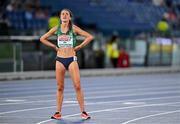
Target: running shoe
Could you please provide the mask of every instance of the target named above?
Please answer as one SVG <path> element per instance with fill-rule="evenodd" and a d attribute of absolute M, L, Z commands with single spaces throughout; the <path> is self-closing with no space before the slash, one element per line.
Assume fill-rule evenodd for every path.
<path fill-rule="evenodd" d="M 90 119 L 91 118 L 85 111 L 81 113 L 81 118 L 84 120 Z"/>
<path fill-rule="evenodd" d="M 51 115 L 51 119 L 57 119 L 57 120 L 61 119 L 61 115 L 60 112 L 56 112 L 52 117 Z"/>

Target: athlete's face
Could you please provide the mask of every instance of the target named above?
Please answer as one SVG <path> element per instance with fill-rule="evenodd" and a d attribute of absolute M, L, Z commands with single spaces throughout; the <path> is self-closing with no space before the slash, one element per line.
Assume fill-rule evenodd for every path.
<path fill-rule="evenodd" d="M 70 21 L 71 19 L 71 17 L 69 11 L 65 10 L 62 10 L 60 15 L 61 21 L 66 23 Z"/>

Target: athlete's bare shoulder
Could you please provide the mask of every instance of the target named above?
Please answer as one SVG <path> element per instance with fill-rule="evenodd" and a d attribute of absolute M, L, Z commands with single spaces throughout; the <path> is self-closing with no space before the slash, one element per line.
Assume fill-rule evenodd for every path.
<path fill-rule="evenodd" d="M 49 32 L 54 33 L 57 31 L 58 26 L 55 26 L 49 30 Z"/>
<path fill-rule="evenodd" d="M 73 25 L 73 29 L 74 33 L 77 33 L 82 30 L 78 27 L 79 26 Z"/>
<path fill-rule="evenodd" d="M 51 28 L 48 32 L 41 36 L 41 39 L 45 39 L 53 35 L 54 35 L 57 30 L 58 26 L 54 26 L 56 27 Z"/>

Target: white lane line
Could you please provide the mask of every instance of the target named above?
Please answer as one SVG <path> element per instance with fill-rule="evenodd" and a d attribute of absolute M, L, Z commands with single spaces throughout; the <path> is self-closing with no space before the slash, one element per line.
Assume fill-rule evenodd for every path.
<path fill-rule="evenodd" d="M 24 102 L 10 103 L 1 103 L 0 105 L 4 106 L 5 105 L 13 105 L 24 104 L 35 103 L 39 103 L 44 102 L 42 103 L 47 102 L 52 102 L 57 100 L 54 99 L 52 100 L 40 100 L 34 101 Z"/>
<path fill-rule="evenodd" d="M 152 98 L 143 98 L 135 99 L 125 100 L 121 100 L 121 102 L 130 102 L 137 101 L 150 100 L 165 99 L 169 99 L 167 98 L 173 99 L 171 98 L 176 98 L 180 97 L 179 95 L 177 96 L 167 96 Z M 32 101 L 28 102 L 14 103 L 4 103 L 0 104 L 1 105 L 7 105 L 22 104 L 37 103 L 39 103 L 44 102 L 42 103 L 47 102 L 53 102 L 57 100 L 54 99 L 52 100 L 46 100 Z M 89 98 L 90 97 L 85 97 L 85 100 L 87 100 L 91 99 L 91 97 Z M 72 98 L 68 98 L 66 99 L 67 101 L 72 100 Z M 107 96 L 106 98 L 111 98 Z M 100 96 L 99 98 L 101 98 Z M 119 100 L 118 102 L 120 102 Z"/>
<path fill-rule="evenodd" d="M 15 103 L 20 102 L 25 102 L 27 100 L 19 99 L 8 99 L 4 100 L 7 102 L 11 102 Z"/>
<path fill-rule="evenodd" d="M 142 105 L 134 106 L 124 107 L 114 108 L 108 109 L 104 109 L 93 111 L 87 112 L 91 114 L 93 113 L 106 112 L 120 110 L 126 109 L 137 108 L 145 107 L 156 106 L 161 106 L 173 104 L 177 104 L 180 103 L 180 102 L 172 102 L 170 103 L 166 103 L 156 104 Z M 36 123 L 37 124 L 41 124 L 51 121 L 53 121 L 53 119 L 50 119 L 46 120 Z M 62 117 L 64 118 L 65 117 L 66 118 L 76 116 L 80 114 L 78 113 L 70 115 L 69 115 Z"/>
<path fill-rule="evenodd" d="M 47 119 L 49 120 L 45 120 L 37 123 L 35 124 L 41 124 L 46 123 L 54 120 L 52 119 Z M 74 116 L 81 115 L 78 113 L 75 114 L 63 116 L 63 118 L 73 117 Z M 88 111 L 88 113 L 89 113 L 89 112 Z"/>
<path fill-rule="evenodd" d="M 8 114 L 20 112 L 30 111 L 43 109 L 47 109 L 57 107 L 55 106 L 50 106 L 48 107 L 43 107 L 37 108 L 25 109 L 17 110 L 4 112 L 1 112 L 0 115 Z"/>
<path fill-rule="evenodd" d="M 116 94 L 119 94 L 117 95 L 112 95 L 100 96 L 92 97 L 94 96 L 90 97 L 85 97 L 85 100 L 94 99 L 99 99 L 97 98 L 101 99 L 104 98 L 119 97 L 127 97 L 131 96 L 144 95 L 152 95 L 156 94 L 157 96 L 157 94 L 168 93 L 175 93 L 178 91 L 174 91 L 168 92 L 169 91 L 163 92 L 165 91 L 161 92 L 152 92 L 142 93 L 144 94 L 140 93 L 135 93 L 137 94 L 133 93 L 132 93 L 124 95 L 119 95 L 120 93 L 117 92 Z M 7 105 L 22 104 L 33 103 L 48 102 L 52 102 L 56 100 L 38 100 L 36 101 L 23 102 L 15 103 L 1 103 L 0 105 Z M 65 100 L 72 100 L 72 98 L 68 98 Z M 69 93 L 69 96 L 72 96 L 72 94 L 70 95 Z"/>
<path fill-rule="evenodd" d="M 31 111 L 45 109 L 51 108 L 55 108 L 57 106 L 51 106 L 49 107 L 40 107 L 36 108 L 26 109 L 16 110 L 12 111 L 0 112 L 0 115 L 8 114 L 20 112 Z M 92 105 L 105 104 L 109 104 L 122 102 L 124 101 L 120 100 L 118 101 L 114 101 L 102 102 L 98 102 L 88 103 L 90 102 L 84 104 L 88 105 Z M 67 107 L 79 105 L 77 104 L 70 104 L 68 105 L 63 105 L 63 107 Z M 158 99 L 163 99 L 161 98 L 160 98 Z M 144 98 L 143 100 L 145 100 Z M 134 101 L 136 101 L 135 99 Z M 179 103 L 178 101 L 177 103 Z M 137 100 L 138 102 L 138 99 Z"/>
<path fill-rule="evenodd" d="M 112 85 L 108 87 L 108 86 L 104 85 L 97 87 L 99 86 L 94 86 L 94 87 L 89 89 L 89 87 L 85 86 L 87 87 L 83 87 L 83 89 L 88 89 L 88 91 L 95 91 L 100 90 L 105 91 L 109 89 L 116 90 L 118 89 L 122 91 L 125 89 L 128 90 L 135 90 L 139 89 L 137 90 L 152 89 L 171 88 L 177 88 L 171 84 L 172 85 L 165 86 L 167 85 L 159 86 L 150 86 L 146 87 L 148 86 L 143 86 L 143 87 L 140 85 L 141 86 L 135 85 L 135 87 L 129 86 L 128 85 L 125 87 L 121 86 L 117 87 L 119 85 Z M 49 88 L 43 89 L 39 88 L 39 91 L 36 87 L 35 91 L 41 92 L 48 91 L 46 90 L 50 91 L 54 91 L 56 88 L 56 87 L 52 89 L 52 88 L 47 89 Z M 11 88 L 9 89 L 1 89 L 1 93 L 3 90 L 3 94 L 4 93 L 12 91 Z M 30 92 L 33 90 L 31 89 L 35 90 L 33 88 L 25 90 L 24 89 L 22 86 L 23 91 Z M 67 92 L 71 92 L 73 91 L 73 87 L 69 89 L 68 87 L 66 90 Z M 13 92 L 20 91 L 22 90 L 15 90 L 17 91 L 13 91 Z"/>
<path fill-rule="evenodd" d="M 79 103 L 76 101 L 63 101 L 63 103 Z"/>
<path fill-rule="evenodd" d="M 146 102 L 123 102 L 123 104 L 128 105 L 139 105 L 146 104 Z"/>
<path fill-rule="evenodd" d="M 49 94 L 47 95 L 35 95 L 23 96 L 13 97 L 9 97 L 9 99 L 20 99 L 23 98 L 21 99 L 30 98 L 35 98 L 42 97 L 40 98 L 45 97 L 51 97 L 56 95 L 54 94 Z M 3 98 L 0 98 L 0 100 L 3 100 L 7 98 L 7 97 Z"/>
<path fill-rule="evenodd" d="M 150 115 L 137 118 L 121 123 L 124 124 L 128 124 L 132 122 L 133 122 L 147 118 L 152 117 L 163 115 L 175 113 L 180 112 L 180 110 L 175 110 L 177 111 L 169 111 L 161 113 L 154 114 Z"/>
<path fill-rule="evenodd" d="M 148 90 L 153 89 L 159 89 L 157 88 L 161 89 L 161 87 L 159 88 L 160 87 L 155 88 L 157 87 L 139 87 L 141 88 L 137 87 L 130 87 L 132 88 L 124 89 L 119 90 L 121 91 L 124 92 L 122 91 L 127 91 L 131 89 L 135 89 L 138 90 L 136 89 L 141 90 L 142 89 L 143 90 L 150 89 Z M 28 96 L 23 97 L 25 96 L 13 97 L 11 97 L 11 99 L 14 98 L 30 98 L 34 97 L 32 98 L 37 97 L 44 97 L 42 96 L 46 97 L 47 96 L 47 97 L 51 96 L 55 96 L 52 94 L 53 95 L 44 95 L 30 96 L 32 95 Z M 112 86 L 111 87 L 107 87 L 101 88 L 103 87 L 96 87 L 98 86 L 94 87 L 92 91 L 95 92 L 98 90 L 102 89 L 104 91 L 108 91 L 104 89 L 111 89 L 112 91 L 116 89 L 112 89 Z M 172 87 L 173 89 L 173 86 L 168 86 L 170 87 L 163 87 L 166 88 Z M 113 88 L 118 88 L 116 87 L 118 86 L 114 87 Z M 0 99 L 4 99 L 5 98 L 0 98 Z M 96 89 L 95 91 L 93 90 Z M 73 90 L 68 90 L 71 91 Z M 89 92 L 88 90 L 87 93 Z M 103 84 L 102 86 L 104 86 Z M 121 88 L 123 88 L 122 86 Z M 66 91 L 68 91 L 67 89 Z M 85 87 L 84 88 L 85 90 Z"/>
<path fill-rule="evenodd" d="M 149 80 L 142 80 L 142 79 L 138 81 L 138 85 L 137 83 L 131 83 L 135 80 L 133 79 L 129 81 L 129 78 L 127 83 L 127 80 L 125 85 L 124 82 L 122 85 L 121 83 L 120 85 L 124 86 L 122 87 L 123 89 L 124 87 L 125 86 L 132 86 L 134 87 L 132 88 L 137 88 L 133 86 L 141 86 L 142 86 L 142 84 L 148 83 L 146 84 L 151 84 L 151 86 L 154 86 L 159 87 L 156 82 L 164 82 L 159 85 L 163 84 L 170 85 L 171 85 L 175 83 L 176 84 L 178 83 L 178 79 L 174 80 L 168 79 L 156 79 L 155 77 L 154 81 L 153 79 Z M 108 84 L 109 86 L 109 82 L 103 82 L 103 86 L 102 83 L 83 83 L 83 82 L 87 82 L 86 81 L 82 81 L 82 84 L 82 85 L 86 85 L 88 87 L 92 87 L 97 88 L 101 87 L 102 88 L 107 86 Z M 118 81 L 116 79 L 113 83 L 112 81 L 113 85 L 119 85 L 119 83 L 119 82 L 123 82 L 125 81 L 123 80 Z M 20 89 L 17 85 L 17 87 L 11 87 L 11 89 L 19 90 L 24 89 L 23 87 L 21 88 Z M 9 88 L 7 87 L 12 85 L 10 84 L 8 84 L 5 86 L 1 88 L 4 89 Z M 101 82 L 101 80 L 91 80 L 93 81 L 89 80 L 92 82 Z M 29 90 L 33 88 L 26 87 L 28 88 L 25 88 L 25 90 Z M 22 82 L 22 84 L 23 84 L 27 82 L 25 81 L 26 82 Z M 67 83 L 72 81 L 70 80 L 71 81 L 67 81 Z M 32 83 L 33 82 L 28 82 L 28 83 Z M 113 80 L 109 80 L 107 81 L 111 81 Z M 17 84 L 20 85 L 21 85 L 21 84 Z M 40 87 L 42 86 L 37 86 Z M 49 87 L 44 87 L 47 88 Z M 50 87 L 53 88 L 55 87 Z M 12 83 L 14 83 L 13 81 Z M 47 85 L 49 85 L 48 83 Z M 4 91 L 3 89 L 2 91 Z M 56 83 L 56 80 L 55 81 Z M 153 82 L 153 85 L 152 83 Z"/>

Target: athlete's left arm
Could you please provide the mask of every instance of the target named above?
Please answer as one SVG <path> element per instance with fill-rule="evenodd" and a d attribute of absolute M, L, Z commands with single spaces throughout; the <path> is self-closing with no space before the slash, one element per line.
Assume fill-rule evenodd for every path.
<path fill-rule="evenodd" d="M 95 38 L 89 33 L 83 30 L 77 26 L 75 25 L 73 25 L 73 31 L 78 34 L 84 37 L 85 37 L 84 41 L 79 45 L 75 47 L 75 51 L 77 51 L 84 47 L 85 46 L 91 41 Z"/>

